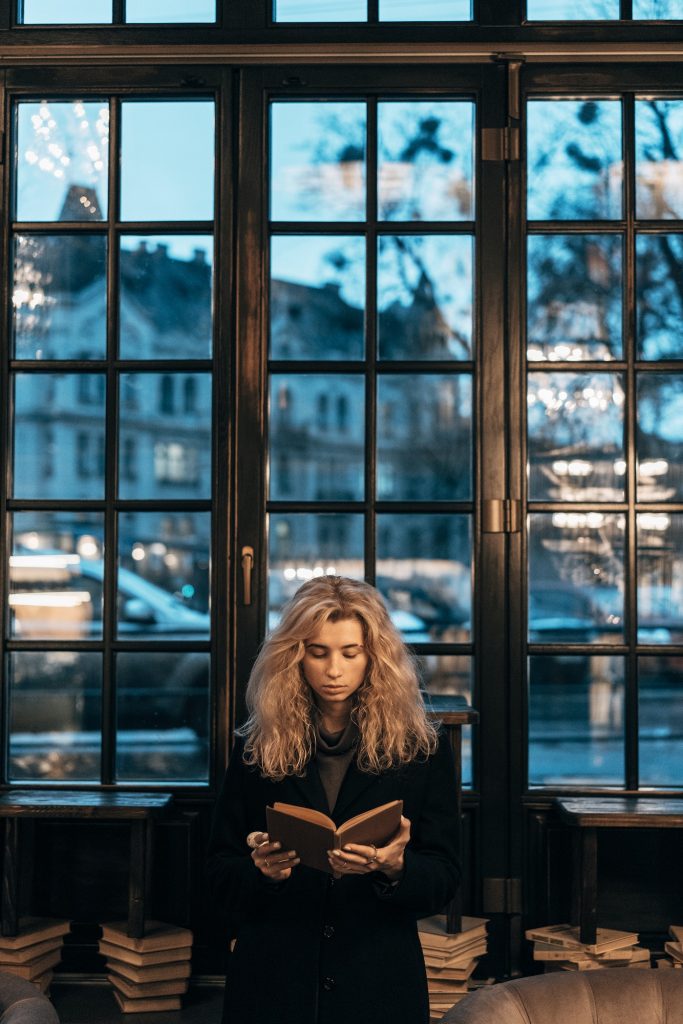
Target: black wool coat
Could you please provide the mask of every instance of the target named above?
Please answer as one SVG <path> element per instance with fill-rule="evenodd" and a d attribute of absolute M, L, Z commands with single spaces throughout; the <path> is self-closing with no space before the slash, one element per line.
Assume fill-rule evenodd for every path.
<path fill-rule="evenodd" d="M 404 801 L 403 813 L 411 822 L 411 837 L 405 851 L 405 870 L 397 886 L 386 892 L 380 872 L 334 879 L 322 872 L 297 864 L 286 881 L 271 883 L 254 865 L 245 838 L 251 830 L 266 830 L 265 807 L 278 800 L 330 813 L 316 763 L 310 761 L 305 778 L 289 777 L 278 783 L 261 777 L 259 770 L 243 764 L 244 740 L 238 737 L 216 807 L 208 857 L 208 874 L 216 909 L 227 916 L 236 943 L 228 963 L 223 1024 L 427 1024 L 429 1017 L 425 967 L 416 925 L 417 918 L 442 912 L 456 891 L 460 875 L 454 759 L 444 730 L 440 730 L 438 750 L 430 757 L 375 775 L 360 771 L 353 759 L 343 781 L 332 816 L 337 826 L 352 816 L 397 798 Z"/>

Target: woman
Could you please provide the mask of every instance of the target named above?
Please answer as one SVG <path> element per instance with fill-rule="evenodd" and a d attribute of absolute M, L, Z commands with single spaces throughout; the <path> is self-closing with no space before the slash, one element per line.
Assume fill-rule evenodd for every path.
<path fill-rule="evenodd" d="M 455 768 L 447 738 L 427 719 L 414 664 L 377 591 L 366 583 L 327 575 L 305 583 L 284 610 L 280 623 L 264 642 L 247 687 L 248 720 L 240 730 L 217 805 L 209 850 L 209 874 L 216 906 L 227 913 L 236 943 L 229 959 L 223 1024 L 427 1024 L 429 1018 L 426 978 L 415 918 L 442 912 L 455 893 L 459 878 Z M 354 845 L 329 855 L 331 875 L 299 864 L 295 851 L 280 849 L 266 834 L 265 807 L 278 801 L 316 808 L 340 824 L 352 816 L 395 799 L 402 799 L 404 814 L 398 834 L 384 847 Z"/>

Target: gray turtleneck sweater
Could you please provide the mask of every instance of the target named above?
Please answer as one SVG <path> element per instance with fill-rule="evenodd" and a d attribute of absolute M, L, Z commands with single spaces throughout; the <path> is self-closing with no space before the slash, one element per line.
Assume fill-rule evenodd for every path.
<path fill-rule="evenodd" d="M 316 716 L 315 726 L 316 732 L 316 747 L 315 760 L 327 798 L 329 810 L 333 812 L 342 782 L 354 754 L 359 736 L 357 727 L 351 718 L 343 730 L 333 733 L 326 732 L 321 726 L 320 716 Z"/>

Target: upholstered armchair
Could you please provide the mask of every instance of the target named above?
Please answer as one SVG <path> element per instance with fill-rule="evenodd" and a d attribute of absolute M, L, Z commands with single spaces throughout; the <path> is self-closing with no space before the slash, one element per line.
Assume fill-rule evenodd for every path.
<path fill-rule="evenodd" d="M 581 972 L 556 972 L 514 980 L 483 988 L 468 995 L 444 1015 L 442 1024 L 663 1024 L 683 1024 L 683 969 L 646 969 L 608 968 Z"/>
<path fill-rule="evenodd" d="M 0 1024 L 59 1024 L 59 1018 L 49 999 L 40 993 L 38 989 L 31 983 L 7 973 L 0 972 Z"/>

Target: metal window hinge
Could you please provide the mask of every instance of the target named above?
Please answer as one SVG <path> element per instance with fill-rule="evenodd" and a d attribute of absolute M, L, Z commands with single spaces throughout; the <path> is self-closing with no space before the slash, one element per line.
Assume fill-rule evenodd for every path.
<path fill-rule="evenodd" d="M 487 161 L 517 161 L 520 157 L 520 134 L 518 125 L 499 128 L 482 128 L 482 160 Z"/>
<path fill-rule="evenodd" d="M 521 531 L 521 504 L 520 500 L 502 499 L 490 499 L 482 501 L 482 532 L 487 533 L 516 533 Z"/>
<path fill-rule="evenodd" d="M 521 883 L 521 878 L 483 878 L 483 913 L 497 913 L 518 914 L 522 912 Z"/>

